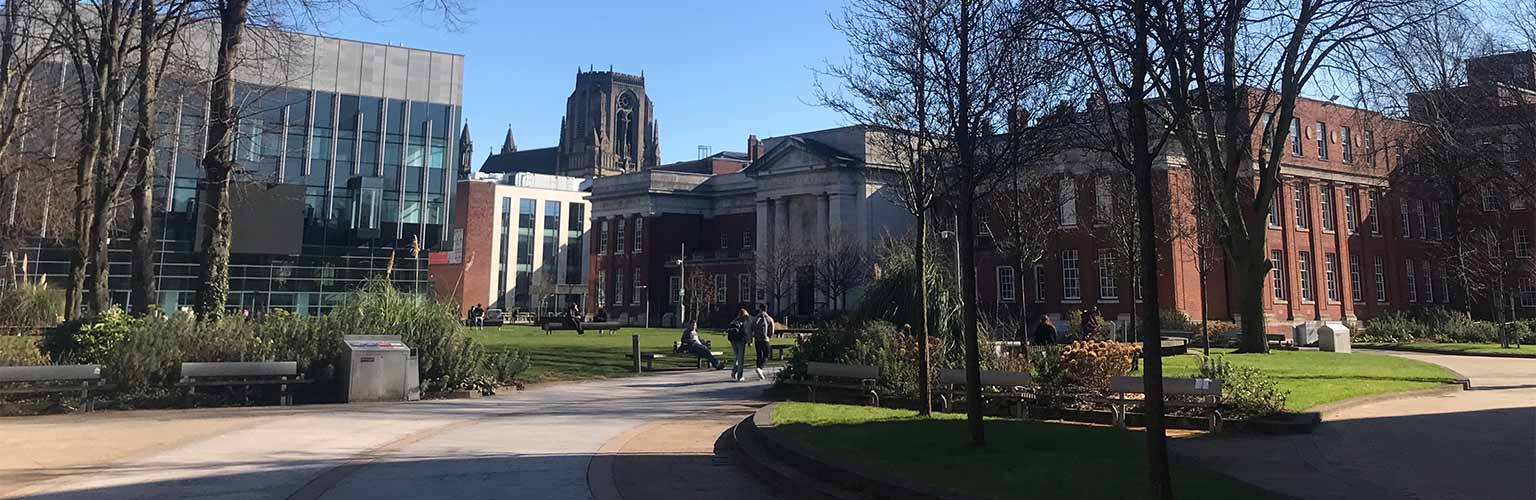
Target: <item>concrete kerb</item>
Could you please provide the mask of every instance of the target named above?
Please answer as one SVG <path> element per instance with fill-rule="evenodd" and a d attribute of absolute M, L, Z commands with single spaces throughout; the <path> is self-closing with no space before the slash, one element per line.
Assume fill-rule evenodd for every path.
<path fill-rule="evenodd" d="M 1373 344 L 1362 344 L 1358 347 L 1363 349 L 1425 354 L 1435 354 L 1451 356 L 1484 357 L 1526 359 L 1536 359 L 1536 354 L 1522 353 L 1487 352 L 1449 351 L 1426 347 L 1415 347 L 1411 345 Z"/>
<path fill-rule="evenodd" d="M 594 500 L 623 500 L 614 478 L 614 466 L 617 456 L 631 440 L 645 431 L 649 424 L 643 424 L 633 428 L 618 436 L 606 442 L 589 461 L 587 473 L 588 486 Z"/>

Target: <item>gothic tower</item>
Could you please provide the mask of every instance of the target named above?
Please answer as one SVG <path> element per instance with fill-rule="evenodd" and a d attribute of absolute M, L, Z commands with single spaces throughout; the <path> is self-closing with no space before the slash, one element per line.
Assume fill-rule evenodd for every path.
<path fill-rule="evenodd" d="M 583 177 L 614 175 L 652 168 L 660 163 L 652 101 L 646 96 L 644 77 L 609 71 L 578 71 L 575 88 L 567 101 L 567 111 L 562 121 L 557 158 L 557 170 L 561 175 Z"/>

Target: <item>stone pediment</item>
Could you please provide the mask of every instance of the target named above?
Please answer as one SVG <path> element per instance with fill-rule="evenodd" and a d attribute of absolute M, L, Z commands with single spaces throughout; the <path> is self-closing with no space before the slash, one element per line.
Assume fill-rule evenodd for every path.
<path fill-rule="evenodd" d="M 858 163 L 857 159 L 819 141 L 801 137 L 790 137 L 769 151 L 745 169 L 747 175 L 753 177 L 783 173 L 850 166 Z"/>

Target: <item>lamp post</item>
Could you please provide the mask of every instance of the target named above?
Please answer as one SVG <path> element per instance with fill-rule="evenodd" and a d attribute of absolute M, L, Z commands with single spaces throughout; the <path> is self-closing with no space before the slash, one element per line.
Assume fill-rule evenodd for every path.
<path fill-rule="evenodd" d="M 648 285 L 637 285 L 636 287 L 639 291 L 641 297 L 645 304 L 645 321 L 644 319 L 645 328 L 650 328 L 649 320 L 651 311 L 650 310 L 651 301 L 648 294 Z"/>
<path fill-rule="evenodd" d="M 681 244 L 679 258 L 675 261 L 679 269 L 679 287 L 677 301 L 677 324 L 680 326 L 685 324 L 685 318 L 686 306 L 685 302 L 686 294 L 686 274 L 685 270 L 686 248 L 686 243 Z"/>
<path fill-rule="evenodd" d="M 957 283 L 957 292 L 959 285 L 959 280 L 961 272 L 959 241 L 956 231 L 944 230 L 938 234 L 944 239 L 953 239 L 955 246 L 955 268 Z"/>

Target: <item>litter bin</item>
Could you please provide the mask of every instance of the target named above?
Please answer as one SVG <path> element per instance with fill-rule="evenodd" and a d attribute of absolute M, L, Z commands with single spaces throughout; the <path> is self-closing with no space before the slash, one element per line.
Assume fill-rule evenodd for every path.
<path fill-rule="evenodd" d="M 338 377 L 344 386 L 345 402 L 392 401 L 405 401 L 412 392 L 409 382 L 412 378 L 415 358 L 410 349 L 401 340 L 401 336 L 385 335 L 344 336 L 346 358 L 339 364 Z"/>

